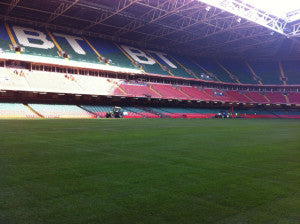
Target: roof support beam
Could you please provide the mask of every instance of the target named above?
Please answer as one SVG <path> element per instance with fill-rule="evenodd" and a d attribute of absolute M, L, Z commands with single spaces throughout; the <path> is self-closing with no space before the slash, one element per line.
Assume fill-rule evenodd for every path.
<path fill-rule="evenodd" d="M 6 12 L 6 16 L 7 15 L 16 7 L 20 0 L 11 0 L 11 2 Z"/>
<path fill-rule="evenodd" d="M 61 2 L 59 6 L 56 9 L 50 16 L 48 20 L 48 22 L 51 22 L 61 15 L 63 14 L 78 2 L 80 0 L 73 0 L 73 2 L 69 3 L 65 2 Z"/>
<path fill-rule="evenodd" d="M 107 11 L 103 13 L 101 13 L 100 17 L 95 21 L 93 22 L 82 30 L 87 30 L 95 26 L 96 25 L 100 24 L 104 22 L 110 18 L 120 13 L 135 3 L 142 0 L 121 0 L 114 9 L 114 11 L 113 12 L 109 12 Z"/>
<path fill-rule="evenodd" d="M 159 4 L 154 8 L 142 15 L 141 18 L 145 18 L 147 22 L 146 22 L 135 20 L 132 21 L 123 27 L 124 29 L 120 30 L 115 33 L 117 36 L 130 32 L 134 31 L 144 26 L 144 25 L 152 23 L 157 21 L 158 20 L 173 14 L 177 12 L 181 9 L 193 2 L 195 1 L 193 0 L 169 0 L 165 1 L 161 1 L 163 2 L 158 1 Z"/>
<path fill-rule="evenodd" d="M 184 17 L 175 22 L 176 28 L 177 29 L 173 29 L 163 28 L 158 29 L 152 33 L 152 38 L 151 36 L 145 40 L 149 41 L 157 38 L 153 38 L 153 36 L 162 37 L 164 37 L 187 29 L 193 26 L 201 23 L 205 23 L 208 25 L 210 24 L 206 22 L 208 21 L 222 13 L 221 10 L 219 10 L 215 8 L 211 11 L 210 12 L 206 10 L 205 11 L 205 6 L 201 7 L 189 18 Z"/>
<path fill-rule="evenodd" d="M 291 26 L 292 30 L 293 31 L 288 34 L 288 37 L 300 37 L 300 23 L 296 23 L 298 24 L 295 24 Z"/>
<path fill-rule="evenodd" d="M 258 9 L 243 2 L 239 0 L 198 0 L 209 5 L 220 8 L 221 9 L 229 12 L 248 20 L 256 23 L 260 25 L 268 28 L 272 30 L 281 34 L 285 34 L 285 26 L 287 25 L 287 21 L 284 20 L 280 18 Z"/>

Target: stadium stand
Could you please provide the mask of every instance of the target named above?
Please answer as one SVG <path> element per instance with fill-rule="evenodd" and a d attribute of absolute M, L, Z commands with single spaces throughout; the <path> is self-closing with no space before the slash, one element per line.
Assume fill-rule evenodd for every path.
<path fill-rule="evenodd" d="M 287 84 L 293 85 L 294 84 L 299 84 L 300 82 L 300 65 L 299 61 L 282 61 L 281 64 L 286 77 L 287 77 Z"/>
<path fill-rule="evenodd" d="M 81 107 L 87 111 L 96 115 L 96 117 L 103 118 L 104 118 L 107 112 L 112 111 L 113 107 L 114 106 L 107 106 L 91 105 L 81 105 Z"/>
<path fill-rule="evenodd" d="M 254 100 L 253 100 L 245 94 L 238 91 L 227 91 L 226 93 L 232 98 L 230 99 L 234 99 L 238 102 L 245 103 L 254 103 Z"/>
<path fill-rule="evenodd" d="M 100 63 L 100 62 L 97 58 L 97 56 L 91 47 L 85 42 L 83 38 L 76 36 L 68 34 L 57 33 L 55 32 L 49 31 L 52 35 L 55 40 L 62 51 L 67 53 L 69 57 L 70 60 L 80 61 L 92 63 Z M 71 42 L 73 46 L 71 46 L 69 42 Z"/>
<path fill-rule="evenodd" d="M 211 73 L 219 79 L 220 81 L 230 83 L 236 83 L 236 81 L 230 78 L 230 77 L 226 72 L 226 71 L 219 66 L 214 60 L 201 58 L 202 59 L 197 60 L 197 63 L 206 70 L 210 73 Z"/>
<path fill-rule="evenodd" d="M 27 107 L 20 103 L 0 103 L 0 118 L 38 118 L 39 116 L 32 111 Z"/>
<path fill-rule="evenodd" d="M 267 104 L 271 102 L 262 94 L 258 92 L 254 92 L 250 91 L 252 92 L 246 92 L 245 96 L 246 95 L 247 96 L 255 102 L 258 103 L 263 104 Z"/>
<path fill-rule="evenodd" d="M 164 97 L 162 98 L 173 99 L 177 99 L 188 100 L 190 97 L 186 94 L 181 91 L 179 87 L 170 85 L 160 84 L 156 84 L 152 83 L 151 85 L 151 89 L 152 88 L 156 91 Z"/>
<path fill-rule="evenodd" d="M 215 98 L 209 94 L 208 94 L 202 89 L 196 87 L 188 86 L 179 86 L 179 88 L 191 98 L 191 99 L 205 101 L 211 101 L 215 100 Z"/>
<path fill-rule="evenodd" d="M 48 104 L 28 104 L 28 106 L 46 118 L 91 118 L 96 117 L 92 114 L 85 110 L 75 105 L 66 105 Z"/>
<path fill-rule="evenodd" d="M 116 93 L 117 88 L 116 83 L 120 81 L 121 80 L 116 79 L 112 79 L 99 77 L 83 75 L 73 75 L 74 79 L 73 81 L 82 91 L 81 93 L 97 95 L 125 95 L 121 92 Z"/>
<path fill-rule="evenodd" d="M 255 80 L 254 79 L 252 74 L 248 67 L 247 67 L 245 63 L 239 61 L 235 61 L 223 60 L 219 62 L 230 71 L 233 75 L 237 77 L 240 82 L 246 84 L 257 84 L 259 83 Z"/>
<path fill-rule="evenodd" d="M 270 103 L 277 104 L 285 104 L 287 103 L 285 98 L 283 94 L 280 92 L 267 92 L 266 94 L 267 98 L 272 102 Z"/>
<path fill-rule="evenodd" d="M 279 64 L 275 62 L 259 61 L 255 61 L 249 62 L 252 68 L 258 76 L 262 79 L 262 83 L 265 85 L 270 84 L 280 85 L 283 83 L 280 81 L 281 73 L 280 75 L 280 70 L 278 65 Z"/>
<path fill-rule="evenodd" d="M 137 97 L 147 97 L 156 98 L 160 98 L 162 97 L 155 92 L 149 88 L 147 84 L 142 84 L 126 82 L 123 82 L 118 85 L 130 96 Z"/>
<path fill-rule="evenodd" d="M 14 44 L 13 41 L 16 41 L 24 50 L 20 53 L 27 55 L 39 56 L 53 58 L 62 58 L 58 55 L 57 51 L 59 51 L 55 47 L 51 40 L 51 39 L 46 31 L 46 30 L 28 27 L 29 26 L 18 26 L 10 24 L 9 24 L 5 27 L 7 28 L 7 32 L 11 32 L 14 39 L 8 39 L 8 44 Z M 39 47 L 41 43 L 40 44 L 41 41 L 37 38 L 41 36 L 44 40 L 45 45 L 43 47 Z"/>
<path fill-rule="evenodd" d="M 122 52 L 117 45 L 116 45 L 112 42 L 97 38 L 88 37 L 86 38 L 90 43 L 97 51 L 101 56 L 106 58 L 110 65 L 112 65 L 126 68 L 130 68 L 134 69 L 136 68 L 131 62 Z"/>
<path fill-rule="evenodd" d="M 40 71 L 26 71 L 25 74 L 25 78 L 28 83 L 29 86 L 31 91 L 41 91 L 65 93 L 78 93 L 82 92 L 81 88 L 80 87 L 76 82 L 74 77 L 65 74 L 48 72 Z"/>
<path fill-rule="evenodd" d="M 140 49 L 93 37 L 82 37 L 78 35 L 38 28 L 34 28 L 21 25 L 8 24 L 1 22 L 0 27 L 0 46 L 2 53 L 14 53 L 14 47 L 21 45 L 21 55 L 37 56 L 56 60 L 61 67 L 53 65 L 38 65 L 35 60 L 34 63 L 18 61 L 12 63 L 8 61 L 4 63 L 5 58 L 0 60 L 0 91 L 25 91 L 64 94 L 79 94 L 102 96 L 116 96 L 161 99 L 172 99 L 202 101 L 216 101 L 224 103 L 271 104 L 300 104 L 299 86 L 289 90 L 282 90 L 275 86 L 271 89 L 259 88 L 255 84 L 273 85 L 300 84 L 299 72 L 300 68 L 298 61 L 252 61 L 248 62 L 227 60 L 219 60 L 204 58 L 195 58 L 191 59 L 187 56 Z M 93 114 L 103 117 L 103 113 L 111 109 L 107 107 L 94 108 L 91 113 L 85 113 L 81 108 L 58 105 L 38 105 L 33 104 L 32 111 L 44 117 L 93 117 Z M 131 79 L 126 75 L 116 73 L 112 74 L 103 74 L 101 69 L 93 68 L 77 68 L 72 64 L 59 64 L 64 61 L 62 56 L 63 52 L 67 53 L 68 61 L 89 63 L 92 67 L 98 65 L 108 68 L 112 65 L 137 71 L 141 70 L 150 76 L 143 81 L 126 81 Z M 159 113 L 168 117 L 181 117 L 186 113 L 192 116 L 193 112 L 182 110 L 178 112 L 165 109 L 154 109 L 150 107 L 140 108 L 127 106 L 128 117 L 160 117 Z M 222 87 L 214 86 L 215 82 L 228 83 L 233 85 L 222 84 Z M 239 90 L 234 90 L 240 84 L 249 84 L 244 89 L 240 86 Z M 178 80 L 188 80 L 184 85 Z M 43 108 L 49 109 L 49 113 L 45 112 Z M 169 77 L 165 84 L 165 77 Z M 178 78 L 174 81 L 169 78 Z M 160 81 L 160 75 L 164 76 Z"/>
<path fill-rule="evenodd" d="M 290 102 L 290 103 L 295 104 L 300 104 L 300 92 L 292 92 L 287 95 Z"/>
<path fill-rule="evenodd" d="M 140 108 L 134 107 L 130 107 L 126 106 L 128 107 L 123 107 L 123 110 L 128 112 L 130 113 L 126 116 L 134 117 L 138 116 L 142 116 L 144 118 L 161 118 L 158 115 L 148 112 Z"/>
<path fill-rule="evenodd" d="M 227 91 L 222 91 L 218 89 L 204 88 L 204 90 L 205 92 L 213 97 L 214 97 L 215 100 L 223 102 L 231 102 L 236 100 L 232 98 L 225 92 Z"/>
<path fill-rule="evenodd" d="M 29 84 L 25 76 L 26 72 L 23 71 L 19 69 L 12 69 L 0 68 L 0 88 L 10 90 L 29 90 L 30 88 Z"/>
<path fill-rule="evenodd" d="M 189 74 L 182 68 L 180 64 L 169 55 L 159 52 L 148 51 L 148 54 L 158 63 L 163 66 L 164 66 L 165 70 L 166 70 L 173 76 L 188 78 L 195 78 L 193 75 Z"/>

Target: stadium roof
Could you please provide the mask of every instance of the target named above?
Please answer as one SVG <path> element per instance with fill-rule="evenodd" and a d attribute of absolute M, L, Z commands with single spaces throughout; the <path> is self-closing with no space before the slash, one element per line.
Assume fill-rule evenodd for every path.
<path fill-rule="evenodd" d="M 202 1 L 192 0 L 85 0 L 0 0 L 0 19 L 13 23 L 23 23 L 33 26 L 42 27 L 74 33 L 78 35 L 96 36 L 138 46 L 144 48 L 148 48 L 207 57 L 219 57 L 265 59 L 299 59 L 300 51 L 300 43 L 297 36 L 279 32 L 228 11 Z M 297 21 L 284 26 L 284 32 L 300 31 Z M 285 21 L 280 18 L 279 22 Z M 233 0 L 221 0 L 225 1 L 235 1 Z"/>
<path fill-rule="evenodd" d="M 300 10 L 300 1 L 294 0 L 276 0 L 278 1 L 270 0 L 242 0 L 245 2 L 264 11 L 274 14 L 281 18 L 285 18 L 288 19 L 289 15 L 289 13 Z M 300 20 L 300 16 L 299 18 L 293 18 L 292 21 L 296 20 Z"/>

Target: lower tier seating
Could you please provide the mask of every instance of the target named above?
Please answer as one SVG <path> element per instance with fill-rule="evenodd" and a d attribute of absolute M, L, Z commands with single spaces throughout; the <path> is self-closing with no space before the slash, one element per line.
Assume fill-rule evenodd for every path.
<path fill-rule="evenodd" d="M 39 116 L 33 112 L 27 107 L 24 105 L 20 103 L 0 103 L 0 118 L 38 118 Z"/>
<path fill-rule="evenodd" d="M 122 108 L 124 114 L 124 118 L 161 118 L 159 117 L 168 118 L 210 118 L 215 117 L 215 115 L 221 112 L 228 112 L 232 113 L 234 117 L 249 118 L 287 118 L 300 119 L 300 110 L 274 110 L 252 109 L 233 109 L 233 110 L 209 108 L 194 108 L 172 107 L 148 107 L 126 106 Z M 97 105 L 84 105 L 80 106 L 72 105 L 42 104 L 30 104 L 27 106 L 20 103 L 0 103 L 0 118 L 38 118 L 40 115 L 45 118 L 104 118 L 107 112 L 112 111 L 113 106 Z"/>
<path fill-rule="evenodd" d="M 91 118 L 95 117 L 94 115 L 83 109 L 75 105 L 66 105 L 46 104 L 29 104 L 29 108 L 30 107 L 41 115 L 46 118 Z"/>

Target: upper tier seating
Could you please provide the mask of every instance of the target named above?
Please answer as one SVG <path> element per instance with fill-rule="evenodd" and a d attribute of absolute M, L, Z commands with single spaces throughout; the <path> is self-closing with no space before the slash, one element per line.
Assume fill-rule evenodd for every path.
<path fill-rule="evenodd" d="M 287 83 L 288 84 L 292 85 L 295 84 L 300 84 L 300 65 L 299 61 L 282 61 L 281 64 L 286 77 L 288 78 Z"/>
<path fill-rule="evenodd" d="M 220 81 L 228 83 L 236 83 L 236 81 L 230 78 L 230 77 L 226 72 L 226 71 L 219 66 L 215 61 L 210 59 L 206 59 L 202 58 L 202 59 L 197 60 L 197 63 L 209 72 L 218 77 Z"/>
<path fill-rule="evenodd" d="M 174 65 L 171 66 L 169 65 L 163 60 L 155 53 L 151 52 L 148 53 L 158 62 L 163 66 L 165 66 L 168 70 L 169 68 L 170 73 L 174 75 L 175 76 L 187 78 L 195 78 L 194 76 L 186 72 L 184 68 L 179 64 L 178 64 L 176 60 L 169 55 L 166 56 L 167 60 Z"/>
<path fill-rule="evenodd" d="M 33 112 L 28 108 L 23 105 L 24 104 L 18 103 L 0 103 L 0 118 L 38 118 L 38 115 Z"/>
<path fill-rule="evenodd" d="M 94 117 L 94 115 L 83 109 L 77 106 L 73 105 L 66 105 L 46 104 L 29 104 L 29 105 L 32 109 L 36 111 L 44 117 L 47 118 L 90 118 Z"/>
<path fill-rule="evenodd" d="M 85 62 L 94 63 L 100 63 L 100 62 L 97 57 L 98 57 L 96 54 L 88 44 L 82 39 L 76 39 L 77 44 L 78 42 L 78 46 L 76 45 L 75 44 L 72 48 L 70 45 L 67 41 L 65 37 L 59 36 L 54 32 L 52 32 L 53 35 L 55 39 L 63 51 L 68 53 L 67 54 L 69 55 L 69 59 L 72 60 Z M 85 52 L 81 54 L 77 53 L 83 50 Z M 74 46 L 74 50 L 73 48 Z"/>
<path fill-rule="evenodd" d="M 249 62 L 249 63 L 256 74 L 262 79 L 262 83 L 266 85 L 269 84 L 281 85 L 282 83 L 280 80 L 280 75 L 281 77 L 280 70 L 277 62 Z"/>
<path fill-rule="evenodd" d="M 130 68 L 134 69 L 135 68 L 133 64 L 131 63 L 130 59 L 126 57 L 118 47 L 113 42 L 95 38 L 89 37 L 87 37 L 87 39 L 91 44 L 98 52 L 100 55 L 104 57 L 108 60 L 110 60 L 109 64 L 112 65 L 126 68 Z"/>
<path fill-rule="evenodd" d="M 258 84 L 258 83 L 255 79 L 254 81 L 253 75 L 250 70 L 245 63 L 241 62 L 233 61 L 224 61 L 224 60 L 219 62 L 227 69 L 235 76 L 236 76 L 241 83 L 254 84 Z"/>
<path fill-rule="evenodd" d="M 105 61 L 100 62 L 97 52 L 102 56 L 105 57 L 108 64 L 125 68 L 135 69 L 136 71 L 141 72 L 139 68 L 133 64 L 132 60 L 124 52 L 124 48 L 113 42 L 98 38 L 90 37 L 83 38 L 79 35 L 73 34 L 68 35 L 64 34 L 59 31 L 50 31 L 50 33 L 44 29 L 38 28 L 32 28 L 21 25 L 8 24 L 15 40 L 24 50 L 20 54 L 39 56 L 58 59 L 63 59 L 58 55 L 59 47 L 69 55 L 71 61 L 90 62 L 89 66 L 104 64 Z M 185 56 L 181 55 L 174 56 L 170 54 L 154 52 L 150 50 L 144 51 L 139 49 L 139 53 L 144 52 L 144 56 L 150 58 L 149 54 L 155 59 L 155 63 L 139 63 L 147 73 L 159 74 L 169 76 L 172 74 L 177 77 L 197 79 L 196 78 L 207 80 L 207 73 L 212 74 L 208 80 L 218 80 L 229 83 L 237 83 L 236 76 L 241 83 L 257 84 L 253 77 L 252 73 L 243 61 L 233 61 L 221 60 L 219 63 L 212 59 L 202 58 L 196 58 L 192 60 Z M 254 71 L 262 80 L 262 84 L 272 84 L 281 85 L 284 83 L 280 80 L 281 76 L 278 61 L 270 62 L 252 61 L 248 63 Z M 286 84 L 300 84 L 300 74 L 299 76 L 300 65 L 299 61 L 283 61 L 281 64 L 285 74 L 288 79 Z M 9 48 L 12 44 L 4 23 L 0 22 L 0 48 L 5 52 L 15 52 Z M 226 69 L 236 77 L 232 77 L 225 70 Z M 56 40 L 54 45 L 51 35 Z M 35 56 L 33 60 L 38 60 Z M 80 63 L 81 66 L 86 64 Z"/>
<path fill-rule="evenodd" d="M 197 65 L 193 62 L 187 58 L 179 55 L 176 55 L 174 58 L 178 61 L 187 69 L 194 73 L 194 74 L 198 79 L 212 81 L 217 81 L 213 76 L 209 76 L 209 74 L 208 74 Z"/>

